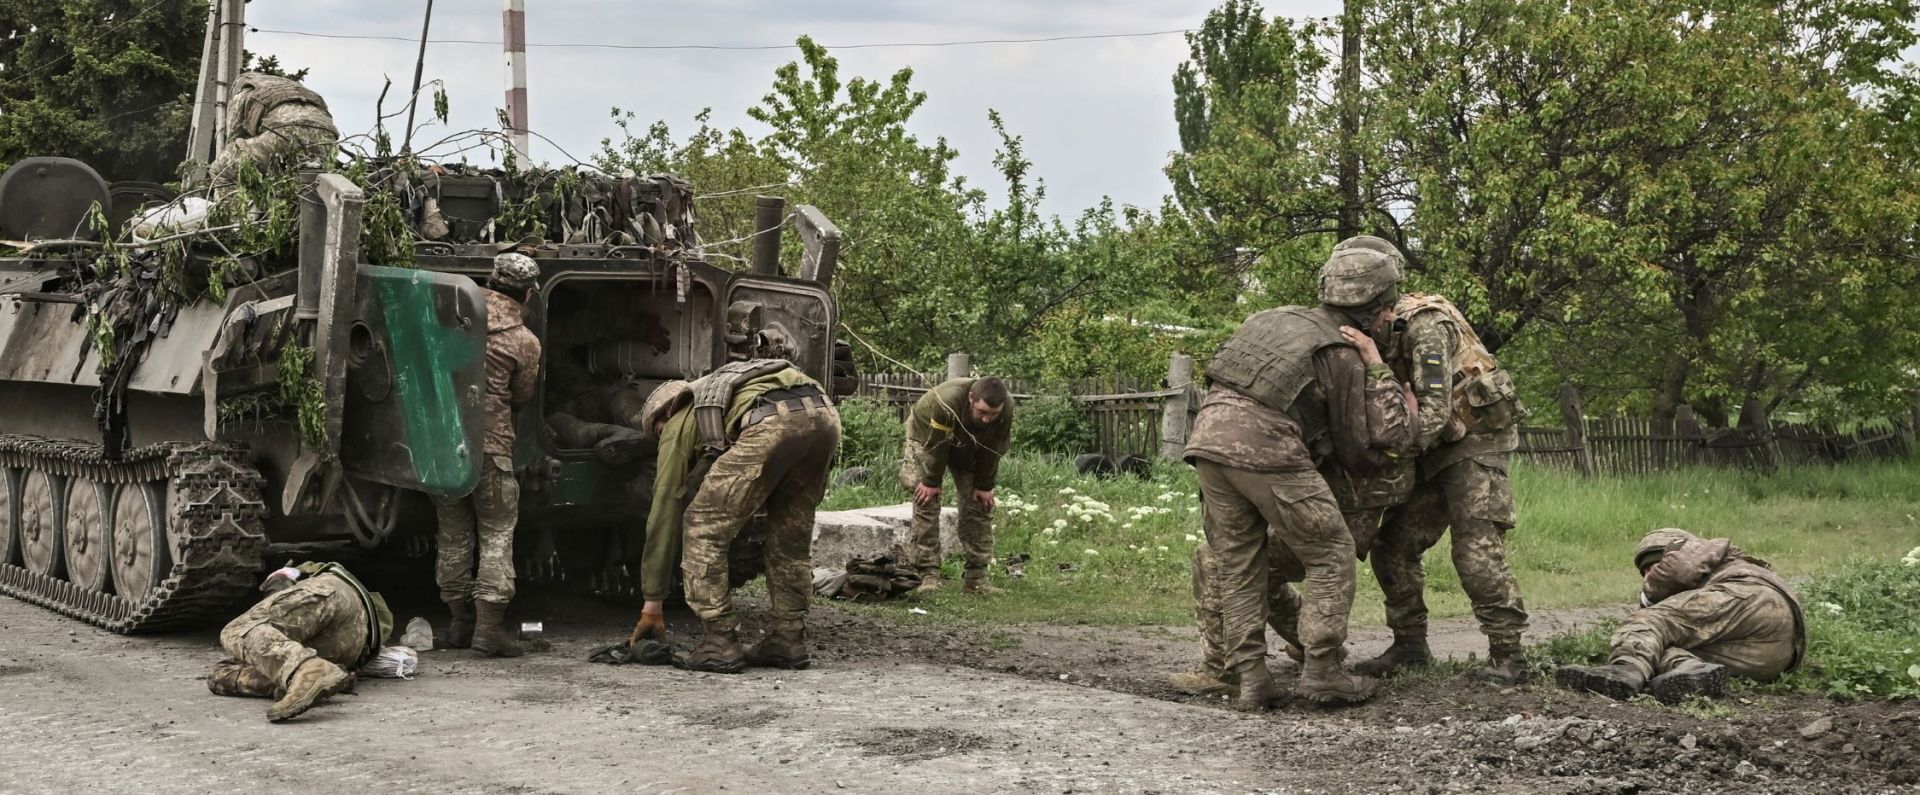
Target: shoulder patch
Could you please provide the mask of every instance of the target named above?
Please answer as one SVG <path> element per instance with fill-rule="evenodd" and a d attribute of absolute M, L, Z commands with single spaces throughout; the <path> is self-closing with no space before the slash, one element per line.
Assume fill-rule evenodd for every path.
<path fill-rule="evenodd" d="M 1434 353 L 1428 353 L 1423 356 L 1422 360 L 1422 364 L 1428 366 L 1439 366 L 1443 364 L 1442 356 Z"/>

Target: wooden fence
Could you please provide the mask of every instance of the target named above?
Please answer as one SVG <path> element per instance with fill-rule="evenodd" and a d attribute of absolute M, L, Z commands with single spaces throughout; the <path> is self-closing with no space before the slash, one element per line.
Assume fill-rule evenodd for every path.
<path fill-rule="evenodd" d="M 1517 456 L 1533 464 L 1591 475 L 1647 474 L 1701 466 L 1763 470 L 1802 464 L 1899 459 L 1912 455 L 1917 445 L 1913 418 L 1905 417 L 1843 429 L 1831 424 L 1774 423 L 1767 430 L 1702 428 L 1689 408 L 1681 406 L 1669 428 L 1657 427 L 1652 419 L 1621 416 L 1586 417 L 1578 393 L 1564 386 L 1560 395 L 1560 427 L 1522 425 Z M 1161 384 L 1096 379 L 1049 384 L 1020 379 L 1006 379 L 1017 400 L 1042 395 L 1071 395 L 1083 402 L 1094 430 L 1095 451 L 1115 460 L 1124 455 L 1180 458 L 1201 393 L 1192 383 L 1193 363 L 1185 354 L 1174 354 Z M 888 403 L 903 422 L 914 401 L 944 378 L 915 373 L 864 373 L 858 395 Z M 967 354 L 950 355 L 947 377 L 961 377 L 972 370 Z"/>

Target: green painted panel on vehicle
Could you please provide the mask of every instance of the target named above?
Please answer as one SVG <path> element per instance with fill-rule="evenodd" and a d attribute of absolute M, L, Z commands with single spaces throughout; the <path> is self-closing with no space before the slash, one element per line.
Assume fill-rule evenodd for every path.
<path fill-rule="evenodd" d="M 479 449 L 470 449 L 467 423 L 480 423 L 482 406 L 465 406 L 455 375 L 463 371 L 475 372 L 484 380 L 484 338 L 477 338 L 474 331 L 456 326 L 436 308 L 436 282 L 430 271 L 365 265 L 362 270 L 373 278 L 380 299 L 392 359 L 394 392 L 401 414 L 419 488 L 427 493 L 452 496 L 468 493 L 477 481 Z M 484 329 L 484 305 L 477 322 Z"/>

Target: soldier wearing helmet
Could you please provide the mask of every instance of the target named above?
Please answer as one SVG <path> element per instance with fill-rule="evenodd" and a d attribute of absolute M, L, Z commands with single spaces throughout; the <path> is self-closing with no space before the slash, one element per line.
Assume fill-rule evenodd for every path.
<path fill-rule="evenodd" d="M 1518 442 L 1518 426 L 1526 411 L 1518 403 L 1511 378 L 1484 346 L 1463 314 L 1443 297 L 1410 293 L 1399 300 L 1392 325 L 1375 331 L 1397 376 L 1410 386 L 1419 404 L 1417 482 L 1402 503 L 1386 510 L 1370 562 L 1382 589 L 1394 642 L 1382 655 L 1355 665 L 1355 670 L 1375 676 L 1429 661 L 1422 555 L 1450 530 L 1453 563 L 1489 646 L 1488 666 L 1474 670 L 1474 677 L 1504 684 L 1520 683 L 1528 676 L 1521 641 L 1529 620 L 1516 580 L 1506 559 L 1504 537 L 1515 521 L 1512 492 L 1507 473 L 1509 459 Z"/>
<path fill-rule="evenodd" d="M 1722 696 L 1728 674 L 1766 681 L 1799 666 L 1806 646 L 1805 622 L 1799 597 L 1765 562 L 1746 554 L 1725 539 L 1701 539 L 1683 530 L 1670 528 L 1648 532 L 1635 551 L 1635 564 L 1644 577 L 1640 608 L 1612 634 L 1609 664 L 1600 666 L 1563 666 L 1555 674 L 1559 684 L 1625 700 L 1645 690 L 1667 704 L 1677 703 L 1692 695 Z"/>
<path fill-rule="evenodd" d="M 671 593 L 676 562 L 683 577 L 686 601 L 703 622 L 703 639 L 681 662 L 687 669 L 734 674 L 750 665 L 803 670 L 811 664 L 803 629 L 812 594 L 810 550 L 815 511 L 823 496 L 841 432 L 839 416 L 819 384 L 786 360 L 770 359 L 732 362 L 695 381 L 671 381 L 654 388 L 640 409 L 642 431 L 658 441 L 653 500 L 647 522 L 642 567 L 643 610 L 628 643 L 665 637 L 664 602 Z M 745 525 L 762 510 L 766 513 L 765 567 L 772 625 L 763 641 L 744 651 L 738 641 L 739 619 L 730 598 L 729 547 Z"/>
<path fill-rule="evenodd" d="M 541 359 L 541 342 L 524 326 L 523 305 L 537 289 L 539 268 L 532 258 L 518 252 L 496 255 L 487 285 L 486 423 L 479 481 L 471 495 L 455 498 L 435 497 L 437 536 L 436 582 L 452 616 L 444 646 L 451 648 L 472 648 L 482 656 L 517 657 L 523 652 L 505 626 L 507 607 L 514 595 L 513 534 L 517 522 L 519 490 L 512 459 L 515 443 L 513 412 L 534 399 Z"/>
<path fill-rule="evenodd" d="M 1336 247 L 1321 272 L 1320 307 L 1282 307 L 1253 314 L 1220 348 L 1207 366 L 1208 387 L 1185 453 L 1198 472 L 1212 573 L 1195 575 L 1211 582 L 1211 590 L 1196 585 L 1197 608 L 1219 614 L 1218 676 L 1237 689 L 1235 707 L 1251 711 L 1264 710 L 1275 686 L 1266 664 L 1265 626 L 1274 596 L 1289 578 L 1306 582 L 1296 632 L 1304 653 L 1299 694 L 1315 701 L 1364 701 L 1375 693 L 1377 682 L 1348 673 L 1341 664 L 1355 582 L 1355 542 L 1318 466 L 1330 458 L 1357 469 L 1385 463 L 1388 448 L 1370 429 L 1369 406 L 1406 411 L 1401 392 L 1367 332 L 1389 324 L 1403 271 L 1397 253 L 1348 243 Z"/>

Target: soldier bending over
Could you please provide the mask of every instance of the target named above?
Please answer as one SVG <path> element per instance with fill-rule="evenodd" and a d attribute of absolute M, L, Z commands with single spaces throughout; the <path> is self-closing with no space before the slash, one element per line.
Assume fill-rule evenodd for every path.
<path fill-rule="evenodd" d="M 1013 402 L 1003 381 L 995 377 L 950 379 L 929 391 L 916 402 L 907 421 L 901 473 L 902 484 L 913 493 L 910 563 L 920 570 L 922 583 L 915 593 L 929 593 L 942 587 L 940 534 L 941 488 L 946 474 L 952 473 L 959 515 L 957 534 L 965 552 L 963 590 L 968 593 L 995 593 L 999 590 L 987 583 L 987 570 L 992 559 L 993 537 L 991 518 L 999 462 L 1009 449 Z"/>
<path fill-rule="evenodd" d="M 688 669 L 736 674 L 749 664 L 801 670 L 811 665 L 804 634 L 805 618 L 812 597 L 810 551 L 815 512 L 823 496 L 841 432 L 838 414 L 817 382 L 782 359 L 731 363 L 694 382 L 669 381 L 649 395 L 641 413 L 648 432 L 658 439 L 655 490 L 647 527 L 642 573 L 643 613 L 628 642 L 665 636 L 663 606 L 672 589 L 674 561 L 681 560 L 686 600 L 703 623 L 703 640 L 682 662 Z M 767 512 L 766 573 L 773 624 L 766 638 L 744 652 L 738 643 L 738 617 L 730 597 L 728 549 L 745 524 L 763 509 Z"/>

